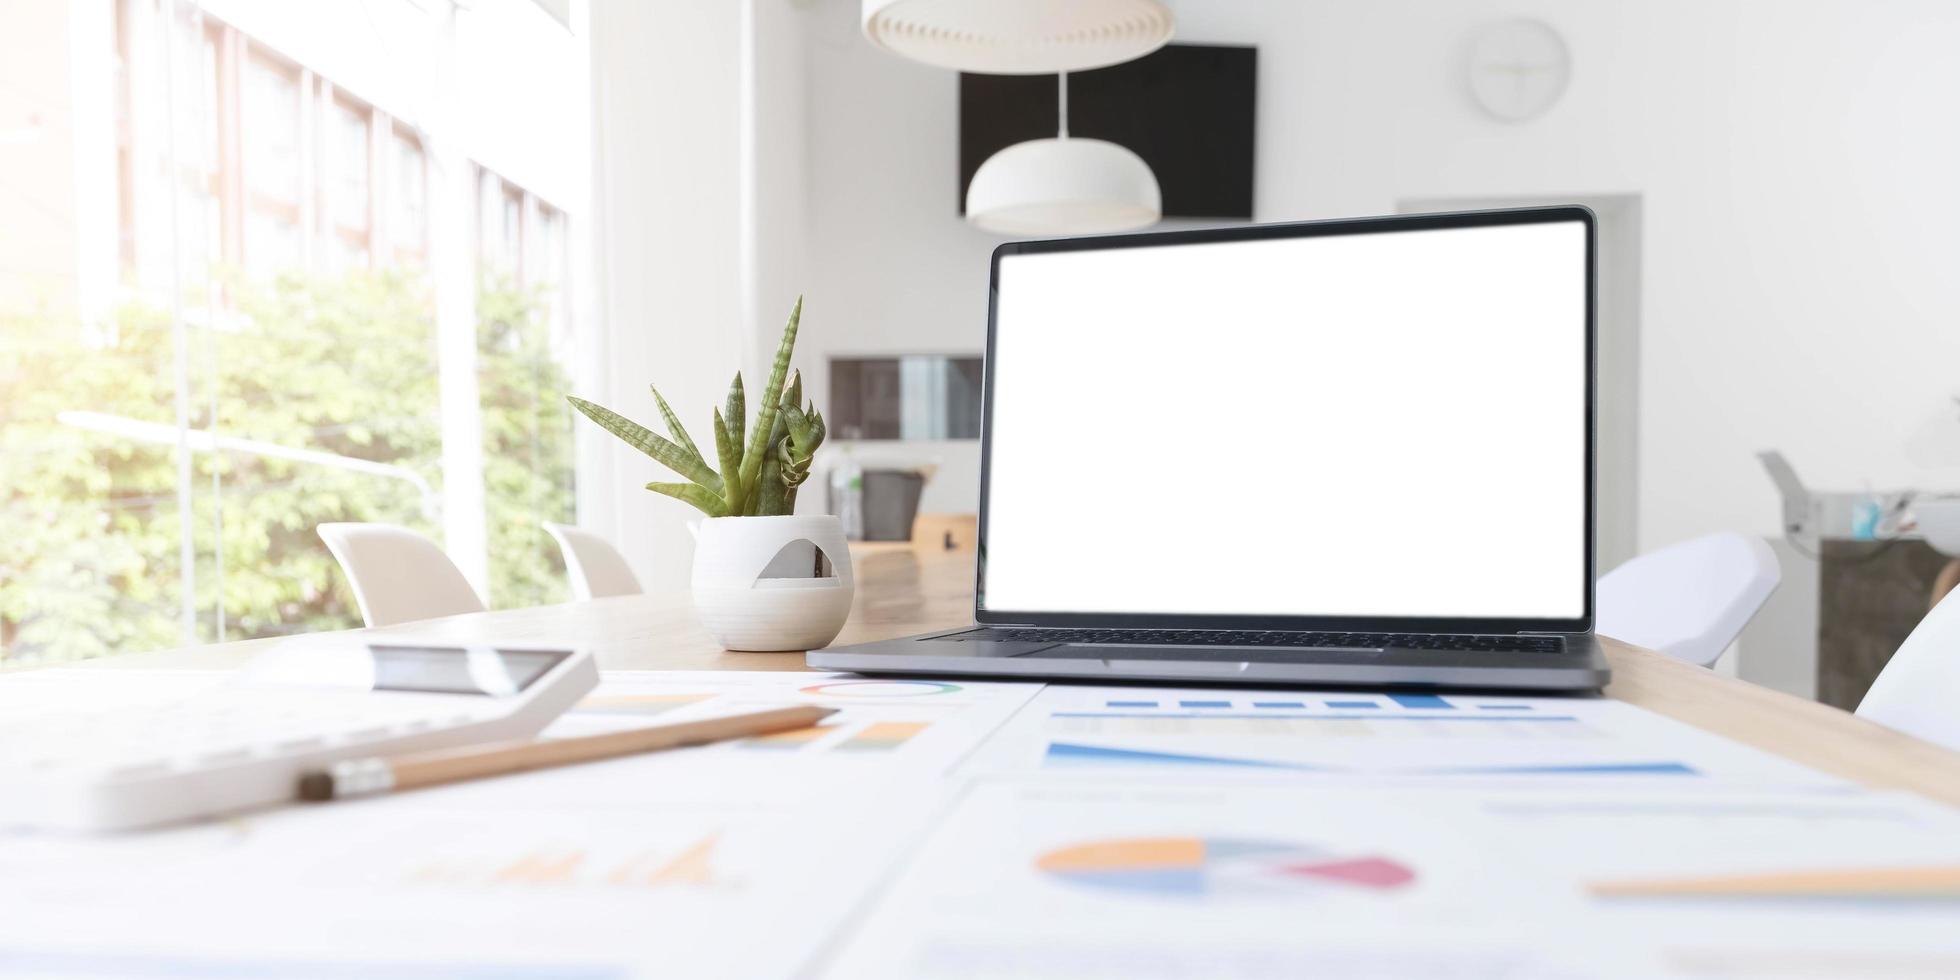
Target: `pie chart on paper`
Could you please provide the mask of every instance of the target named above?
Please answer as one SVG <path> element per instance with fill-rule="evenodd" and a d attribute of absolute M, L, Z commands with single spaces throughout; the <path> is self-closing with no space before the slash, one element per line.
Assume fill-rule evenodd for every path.
<path fill-rule="evenodd" d="M 1400 862 L 1379 855 L 1342 853 L 1310 845 L 1266 840 L 1222 837 L 1158 837 L 1114 839 L 1082 843 L 1049 851 L 1038 857 L 1035 868 L 1054 879 L 1073 886 L 1148 896 L 1190 899 L 1326 894 L 1335 892 L 1380 893 L 1405 888 L 1417 880 L 1414 871 Z"/>

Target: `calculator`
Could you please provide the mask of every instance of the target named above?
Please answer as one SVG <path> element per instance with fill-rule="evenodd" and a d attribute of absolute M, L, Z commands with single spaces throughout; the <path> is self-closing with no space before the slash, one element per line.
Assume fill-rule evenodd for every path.
<path fill-rule="evenodd" d="M 282 642 L 225 680 L 148 699 L 89 699 L 87 676 L 66 683 L 70 696 L 0 718 L 0 826 L 77 831 L 130 830 L 253 809 L 294 800 L 299 776 L 339 761 L 534 737 L 598 684 L 598 672 L 590 651 L 481 645 L 439 646 L 311 638 Z"/>

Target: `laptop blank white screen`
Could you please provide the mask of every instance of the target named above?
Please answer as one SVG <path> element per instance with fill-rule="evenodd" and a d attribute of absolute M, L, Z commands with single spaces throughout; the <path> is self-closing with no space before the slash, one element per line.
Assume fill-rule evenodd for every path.
<path fill-rule="evenodd" d="M 1015 612 L 1577 619 L 1586 611 L 1586 229 L 1574 221 L 1003 255 L 999 260 L 992 389 L 984 610 Z"/>

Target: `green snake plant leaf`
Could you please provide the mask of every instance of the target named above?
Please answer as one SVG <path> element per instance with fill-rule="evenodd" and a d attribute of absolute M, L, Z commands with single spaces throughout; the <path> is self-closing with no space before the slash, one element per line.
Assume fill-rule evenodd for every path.
<path fill-rule="evenodd" d="M 716 495 L 723 494 L 723 482 L 696 453 L 691 455 L 680 447 L 632 421 L 610 410 L 575 396 L 567 396 L 568 401 L 579 411 L 594 422 L 643 453 Z"/>
<path fill-rule="evenodd" d="M 739 451 L 743 445 L 746 413 L 744 388 L 741 374 L 738 370 L 731 384 L 722 413 L 723 424 L 728 428 L 732 445 Z M 727 460 L 722 460 L 723 473 L 737 472 L 728 468 Z M 740 457 L 736 461 L 739 470 Z"/>
<path fill-rule="evenodd" d="M 755 425 L 749 434 L 748 447 L 741 460 L 739 480 L 741 486 L 754 488 L 763 464 L 768 457 L 769 444 L 775 429 L 775 424 L 783 389 L 789 372 L 789 366 L 800 321 L 803 299 L 799 297 L 785 327 L 766 387 L 762 393 Z"/>
<path fill-rule="evenodd" d="M 749 496 L 749 513 L 761 516 L 786 513 L 788 511 L 767 511 L 759 509 L 762 505 L 761 498 L 762 489 L 778 479 L 776 472 L 772 467 L 777 447 L 785 440 L 787 432 L 783 416 L 778 413 L 764 451 L 765 457 L 755 483 L 744 487 Z"/>
<path fill-rule="evenodd" d="M 779 460 L 772 456 L 759 470 L 754 512 L 756 516 L 777 516 L 791 513 L 793 498 L 782 477 Z"/>
<path fill-rule="evenodd" d="M 719 410 L 715 410 L 713 418 L 718 456 L 723 473 L 729 474 L 725 479 L 725 488 L 722 495 L 724 513 L 735 516 L 740 516 L 749 513 L 744 505 L 745 487 L 739 475 L 740 461 L 737 455 L 740 449 Z"/>
<path fill-rule="evenodd" d="M 687 483 L 652 482 L 645 485 L 647 490 L 665 495 L 692 505 L 710 517 L 727 516 L 727 512 L 721 499 L 697 484 Z"/>
<path fill-rule="evenodd" d="M 797 488 L 808 478 L 810 471 L 810 458 L 806 456 L 799 458 L 793 451 L 788 440 L 779 445 L 777 454 L 780 483 L 791 489 Z"/>
<path fill-rule="evenodd" d="M 680 420 L 654 386 L 650 384 L 649 389 L 655 398 L 660 411 L 675 442 L 695 459 L 700 461 L 705 465 L 705 461 L 696 445 L 686 431 Z"/>
<path fill-rule="evenodd" d="M 803 390 L 800 369 L 793 370 L 779 402 L 784 407 L 802 406 L 803 402 Z"/>
<path fill-rule="evenodd" d="M 821 416 L 811 404 L 806 410 L 787 405 L 783 409 L 787 423 L 789 440 L 797 457 L 807 461 L 821 443 L 825 430 Z"/>
<path fill-rule="evenodd" d="M 814 453 L 824 438 L 825 426 L 813 403 L 805 410 L 793 403 L 786 403 L 782 409 L 788 433 L 778 446 L 780 480 L 786 488 L 786 512 L 793 512 L 799 487 L 806 481 L 810 473 Z"/>

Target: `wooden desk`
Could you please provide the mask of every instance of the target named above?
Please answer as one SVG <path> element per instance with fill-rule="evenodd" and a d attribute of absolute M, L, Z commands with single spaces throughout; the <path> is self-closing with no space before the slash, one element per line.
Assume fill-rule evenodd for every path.
<path fill-rule="evenodd" d="M 1871 787 L 1910 790 L 1960 806 L 1960 755 L 1884 728 L 1840 710 L 1742 682 L 1609 639 L 1607 646 L 1615 677 L 1606 694 Z M 391 628 L 388 633 L 443 643 L 491 640 L 588 645 L 608 669 L 803 670 L 802 653 L 736 653 L 720 650 L 694 622 L 685 593 L 610 598 L 555 606 L 462 615 Z M 839 641 L 859 642 L 953 627 L 970 622 L 973 587 L 973 553 L 920 551 L 903 544 L 853 546 L 859 586 L 852 617 Z M 97 669 L 234 667 L 272 641 L 259 640 L 106 658 L 84 664 Z"/>

